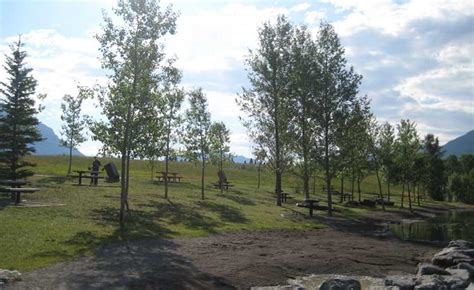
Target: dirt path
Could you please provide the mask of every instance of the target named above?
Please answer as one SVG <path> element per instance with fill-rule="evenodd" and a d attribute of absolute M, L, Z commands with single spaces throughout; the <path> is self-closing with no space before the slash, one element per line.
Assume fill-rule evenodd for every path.
<path fill-rule="evenodd" d="M 372 216 L 356 221 L 321 218 L 328 225 L 327 229 L 306 231 L 260 231 L 229 233 L 197 238 L 147 240 L 121 243 L 99 249 L 95 257 L 82 257 L 70 262 L 61 263 L 25 274 L 22 281 L 10 286 L 11 289 L 35 288 L 62 289 L 181 289 L 190 288 L 207 289 L 246 288 L 259 285 L 273 285 L 284 283 L 288 278 L 311 274 L 343 274 L 366 275 L 380 277 L 390 274 L 413 273 L 418 263 L 428 259 L 437 249 L 436 247 L 405 242 L 381 234 L 381 227 L 373 224 L 383 220 L 396 218 L 389 216 Z"/>

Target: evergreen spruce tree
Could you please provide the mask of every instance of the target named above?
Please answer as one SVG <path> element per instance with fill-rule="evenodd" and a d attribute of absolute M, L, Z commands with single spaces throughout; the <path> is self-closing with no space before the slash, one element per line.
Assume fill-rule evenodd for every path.
<path fill-rule="evenodd" d="M 28 168 L 36 164 L 23 160 L 25 156 L 35 152 L 35 150 L 31 143 L 43 140 L 37 128 L 39 122 L 35 115 L 39 112 L 35 107 L 35 102 L 32 97 L 35 93 L 37 82 L 31 75 L 32 69 L 25 66 L 26 52 L 21 49 L 23 45 L 20 38 L 17 42 L 11 46 L 11 56 L 5 55 L 6 60 L 4 67 L 7 73 L 7 80 L 4 82 L 0 82 L 0 177 L 15 180 L 30 176 L 34 173 Z"/>

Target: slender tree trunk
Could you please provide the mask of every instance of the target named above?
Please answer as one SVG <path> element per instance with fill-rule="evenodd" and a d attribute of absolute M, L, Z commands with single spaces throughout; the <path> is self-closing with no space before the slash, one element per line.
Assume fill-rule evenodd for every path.
<path fill-rule="evenodd" d="M 125 204 L 126 196 L 125 188 L 126 186 L 126 164 L 127 166 L 126 158 L 127 160 L 126 155 L 127 155 L 125 150 L 122 150 L 121 155 L 121 196 L 120 211 L 120 215 L 119 219 L 121 224 L 123 223 L 124 219 Z"/>
<path fill-rule="evenodd" d="M 203 151 L 201 152 L 202 156 L 201 173 L 201 199 L 204 200 L 204 183 L 205 167 L 205 159 Z"/>
<path fill-rule="evenodd" d="M 71 174 L 72 160 L 72 151 L 73 147 L 72 144 L 72 140 L 70 141 L 69 152 L 69 158 L 68 171 L 67 175 L 70 175 Z"/>
<path fill-rule="evenodd" d="M 390 186 L 390 182 L 391 181 L 387 180 L 387 187 L 388 201 L 390 202 L 391 195 Z"/>
<path fill-rule="evenodd" d="M 150 175 L 151 173 L 150 177 L 152 182 L 153 182 L 154 174 L 154 167 L 155 163 L 154 161 L 154 157 L 152 157 L 150 161 L 151 165 L 151 170 Z"/>
<path fill-rule="evenodd" d="M 401 208 L 405 207 L 404 206 L 404 196 L 405 186 L 405 182 L 403 182 L 401 197 Z"/>
<path fill-rule="evenodd" d="M 281 206 L 282 204 L 282 189 L 281 187 L 282 175 L 280 170 L 276 170 L 276 177 L 275 192 L 277 196 L 277 206 Z"/>
<path fill-rule="evenodd" d="M 341 178 L 340 196 L 340 203 L 343 203 L 344 199 L 344 175 L 342 175 Z"/>
<path fill-rule="evenodd" d="M 261 162 L 259 162 L 258 167 L 258 182 L 257 187 L 259 190 L 260 186 L 260 183 L 261 179 L 260 181 L 261 175 Z"/>
<path fill-rule="evenodd" d="M 355 175 L 353 170 L 352 172 L 351 187 L 351 194 L 352 200 L 353 200 L 355 188 Z"/>
<path fill-rule="evenodd" d="M 420 201 L 420 184 L 418 184 L 417 187 L 417 194 L 418 206 L 421 206 Z"/>
<path fill-rule="evenodd" d="M 223 151 L 221 148 L 220 153 L 220 157 L 219 170 L 220 170 L 222 174 L 223 172 Z M 220 187 L 221 195 L 223 193 L 224 185 L 223 181 L 220 185 Z"/>
<path fill-rule="evenodd" d="M 313 181 L 313 195 L 317 194 L 316 193 L 316 171 L 314 172 Z"/>
<path fill-rule="evenodd" d="M 127 212 L 128 214 L 130 210 L 129 207 L 128 199 L 129 193 L 129 189 L 130 171 L 130 156 L 131 154 L 130 149 L 127 153 L 127 163 L 126 184 L 126 195 L 125 204 Z"/>
<path fill-rule="evenodd" d="M 412 204 L 411 195 L 410 182 L 407 182 L 408 194 L 409 205 L 409 209 L 412 213 Z"/>
<path fill-rule="evenodd" d="M 332 216 L 332 195 L 330 187 L 331 187 L 331 181 L 329 163 L 329 138 L 328 133 L 329 135 L 329 129 L 327 125 L 325 128 L 325 158 L 326 188 L 328 200 L 328 216 Z"/>
<path fill-rule="evenodd" d="M 378 166 L 377 164 L 375 170 L 376 170 L 376 174 L 379 190 L 379 195 L 381 199 L 382 204 L 382 208 L 385 212 L 385 203 L 382 189 L 382 185 L 380 176 Z"/>
<path fill-rule="evenodd" d="M 357 178 L 358 195 L 359 202 L 361 202 L 361 195 L 360 180 L 360 175 L 358 175 Z"/>
<path fill-rule="evenodd" d="M 169 165 L 170 146 L 169 141 L 170 143 L 170 138 L 169 129 L 168 132 L 166 143 L 165 165 L 165 175 L 164 179 L 165 195 L 164 194 L 165 199 L 168 199 L 168 183 Z"/>

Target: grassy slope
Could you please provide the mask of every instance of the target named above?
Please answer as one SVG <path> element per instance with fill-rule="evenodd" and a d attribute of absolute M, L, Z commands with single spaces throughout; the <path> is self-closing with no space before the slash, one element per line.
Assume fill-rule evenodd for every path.
<path fill-rule="evenodd" d="M 169 170 L 179 172 L 184 178 L 182 184 L 171 184 L 169 201 L 163 198 L 163 185 L 151 182 L 148 161 L 132 161 L 131 174 L 130 205 L 132 212 L 124 229 L 120 230 L 117 222 L 120 190 L 118 182 L 111 184 L 100 182 L 98 187 L 80 186 L 74 185 L 75 180 L 64 177 L 67 170 L 67 157 L 57 157 L 31 157 L 39 165 L 34 169 L 37 175 L 31 179 L 33 185 L 41 188 L 40 192 L 33 194 L 24 194 L 23 199 L 44 204 L 65 204 L 64 206 L 32 208 L 5 206 L 8 196 L 0 196 L 0 259 L 0 268 L 9 268 L 23 270 L 29 270 L 74 257 L 80 254 L 90 254 L 97 245 L 125 239 L 133 239 L 157 237 L 199 236 L 226 231 L 240 230 L 322 228 L 316 219 L 306 218 L 307 210 L 295 207 L 293 201 L 281 207 L 274 206 L 275 200 L 271 193 L 274 180 L 270 172 L 264 172 L 262 176 L 262 188 L 256 190 L 256 168 L 251 165 L 228 164 L 225 170 L 228 180 L 236 184 L 233 190 L 221 194 L 218 190 L 211 188 L 210 183 L 217 181 L 217 169 L 210 165 L 206 170 L 206 198 L 203 202 L 200 198 L 200 167 L 190 163 L 172 163 Z M 301 187 L 299 179 L 287 173 L 284 179 L 284 190 L 292 193 L 296 201 L 304 199 L 301 193 L 294 193 Z M 92 158 L 74 158 L 73 169 L 86 169 L 92 162 Z M 363 192 L 376 192 L 376 183 L 374 177 L 368 177 L 363 184 Z M 339 215 L 350 217 L 363 213 L 367 209 L 341 208 Z M 321 180 L 317 180 L 317 197 L 324 201 L 325 197 L 321 190 Z M 155 171 L 161 171 L 164 165 L 158 162 Z M 103 158 L 102 165 L 108 161 Z"/>

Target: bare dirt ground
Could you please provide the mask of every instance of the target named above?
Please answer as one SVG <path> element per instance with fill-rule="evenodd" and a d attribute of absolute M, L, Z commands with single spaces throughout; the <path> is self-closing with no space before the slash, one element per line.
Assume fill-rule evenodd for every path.
<path fill-rule="evenodd" d="M 197 238 L 145 240 L 119 243 L 99 249 L 94 257 L 80 257 L 73 261 L 65 262 L 24 274 L 23 281 L 10 285 L 8 289 L 41 288 L 54 289 L 228 289 L 283 284 L 289 278 L 311 274 L 346 274 L 382 277 L 391 274 L 414 273 L 416 266 L 419 262 L 428 260 L 439 248 L 434 246 L 418 244 L 401 241 L 386 234 L 380 223 L 415 217 L 409 214 L 375 212 L 357 220 L 321 217 L 314 217 L 327 225 L 326 229 L 301 231 L 248 231 L 220 234 Z"/>

